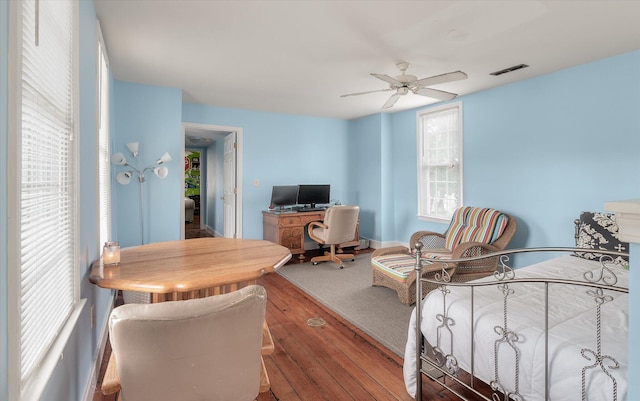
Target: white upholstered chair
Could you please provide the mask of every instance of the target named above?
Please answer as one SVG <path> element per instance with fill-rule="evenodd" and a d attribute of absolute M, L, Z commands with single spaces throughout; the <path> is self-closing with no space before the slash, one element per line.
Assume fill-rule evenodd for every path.
<path fill-rule="evenodd" d="M 109 378 L 111 388 L 121 388 L 122 401 L 173 401 L 220 400 L 247 401 L 254 400 L 259 392 L 262 362 L 261 358 L 266 302 L 266 291 L 262 286 L 252 285 L 227 294 L 182 301 L 174 301 L 152 304 L 134 304 L 117 307 L 112 311 L 109 321 L 109 331 L 115 365 L 115 378 L 119 386 L 113 384 L 113 377 Z M 110 362 L 107 373 L 113 369 Z"/>
<path fill-rule="evenodd" d="M 311 222 L 308 226 L 308 233 L 310 238 L 322 245 L 326 244 L 330 245 L 330 251 L 321 256 L 314 257 L 310 260 L 314 265 L 320 262 L 327 261 L 331 261 L 339 265 L 341 269 L 344 267 L 343 260 L 354 260 L 354 254 L 336 254 L 336 245 L 354 240 L 359 214 L 359 206 L 352 206 L 340 205 L 330 207 L 326 210 L 323 222 Z"/>

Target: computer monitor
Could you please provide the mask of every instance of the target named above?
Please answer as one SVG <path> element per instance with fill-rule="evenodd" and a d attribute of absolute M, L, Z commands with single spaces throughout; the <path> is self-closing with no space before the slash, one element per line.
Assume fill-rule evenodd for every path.
<path fill-rule="evenodd" d="M 327 184 L 323 185 L 299 185 L 297 203 L 301 205 L 309 205 L 313 208 L 318 204 L 326 204 L 330 203 L 330 185 Z"/>
<path fill-rule="evenodd" d="M 287 185 L 285 186 L 272 186 L 272 193 L 271 197 L 270 208 L 282 207 L 287 206 L 292 206 L 297 203 L 298 191 L 298 185 Z"/>

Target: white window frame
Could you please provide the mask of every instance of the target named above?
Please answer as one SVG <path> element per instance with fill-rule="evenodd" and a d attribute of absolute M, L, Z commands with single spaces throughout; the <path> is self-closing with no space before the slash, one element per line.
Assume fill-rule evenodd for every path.
<path fill-rule="evenodd" d="M 441 106 L 422 110 L 417 112 L 417 141 L 418 217 L 425 220 L 439 222 L 449 222 L 456 208 L 464 205 L 463 192 L 463 127 L 462 102 L 455 102 Z M 430 118 L 439 118 L 452 112 L 454 113 L 454 119 L 444 132 L 440 132 L 440 136 L 447 135 L 444 145 L 443 154 L 439 154 L 437 158 L 433 157 L 433 153 L 426 150 L 436 145 L 434 135 L 428 136 L 425 131 Z M 433 190 L 436 185 L 447 188 L 441 193 Z M 433 175 L 438 175 L 438 185 Z"/>
<path fill-rule="evenodd" d="M 96 98 L 97 134 L 98 152 L 97 159 L 97 188 L 98 212 L 96 225 L 98 229 L 98 254 L 101 254 L 104 243 L 113 240 L 112 233 L 111 192 L 111 166 L 110 159 L 111 155 L 110 124 L 109 117 L 110 113 L 109 62 L 100 24 L 98 21 L 96 30 L 97 42 L 97 55 Z"/>
<path fill-rule="evenodd" d="M 47 327 L 54 327 L 49 332 L 54 334 L 48 343 L 43 343 L 36 364 L 26 373 L 22 373 L 22 306 L 22 229 L 22 168 L 23 104 L 22 73 L 23 5 L 36 8 L 43 2 L 26 2 L 10 1 L 9 56 L 9 85 L 8 114 L 9 122 L 7 170 L 15 172 L 8 176 L 8 277 L 8 384 L 8 401 L 35 401 L 40 399 L 56 367 L 63 357 L 63 353 L 87 300 L 80 299 L 79 230 L 79 191 L 78 84 L 79 80 L 78 59 L 78 0 L 71 0 L 71 19 L 73 39 L 71 49 L 72 56 L 71 69 L 71 110 L 70 133 L 72 141 L 69 151 L 68 166 L 70 180 L 74 183 L 71 187 L 70 215 L 61 226 L 69 227 L 70 245 L 67 249 L 69 265 L 57 265 L 66 268 L 70 280 L 67 285 L 68 302 L 61 308 L 54 309 L 53 313 L 58 313 L 56 323 Z M 58 300 L 63 289 L 46 278 L 42 283 L 49 283 L 48 290 L 36 291 L 41 298 L 54 303 L 45 294 L 54 295 Z M 34 28 L 38 31 L 47 15 L 40 13 Z M 49 262 L 46 258 L 38 259 L 37 266 L 46 267 Z M 40 34 L 39 45 L 44 45 L 49 38 Z M 52 234 L 46 239 L 57 239 L 57 235 Z M 47 272 L 46 268 L 39 271 Z"/>

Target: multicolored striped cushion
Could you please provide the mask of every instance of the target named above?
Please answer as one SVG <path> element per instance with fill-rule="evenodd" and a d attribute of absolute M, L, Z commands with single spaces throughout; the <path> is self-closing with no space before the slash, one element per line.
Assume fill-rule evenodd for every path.
<path fill-rule="evenodd" d="M 415 268 L 416 261 L 415 256 L 404 254 L 391 254 L 389 255 L 385 255 L 373 257 L 371 260 L 372 267 L 397 280 L 403 282 L 407 280 L 408 276 Z M 443 259 L 450 258 L 450 254 L 442 253 L 427 253 L 422 254 L 423 258 L 432 258 Z"/>
<path fill-rule="evenodd" d="M 379 270 L 383 273 L 392 278 L 401 282 L 406 281 L 408 276 L 415 267 L 415 258 L 410 255 L 404 254 L 392 254 L 390 255 L 385 255 L 374 257 L 371 260 L 372 267 Z"/>
<path fill-rule="evenodd" d="M 455 211 L 445 238 L 445 245 L 449 250 L 453 251 L 458 244 L 465 242 L 478 242 L 488 244 L 493 243 L 503 232 L 507 224 L 507 216 L 496 210 L 487 208 L 467 207 L 462 207 Z"/>

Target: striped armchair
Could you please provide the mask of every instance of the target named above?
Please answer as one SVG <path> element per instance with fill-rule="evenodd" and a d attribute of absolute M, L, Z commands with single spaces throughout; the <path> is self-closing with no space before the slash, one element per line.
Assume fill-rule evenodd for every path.
<path fill-rule="evenodd" d="M 418 241 L 423 244 L 423 258 L 428 259 L 436 258 L 441 260 L 465 258 L 505 249 L 516 232 L 517 222 L 514 217 L 491 208 L 461 207 L 455 211 L 448 229 L 443 233 L 420 231 L 413 234 L 409 242 L 411 249 L 401 246 L 377 249 L 372 255 L 372 285 L 388 287 L 396 291 L 401 302 L 409 305 L 415 303 L 415 245 Z M 498 259 L 461 263 L 448 266 L 447 271 L 453 281 L 468 281 L 486 276 L 494 272 L 498 263 Z M 432 276 L 443 268 L 438 262 L 423 268 L 423 276 Z M 435 286 L 423 285 L 423 296 L 434 288 Z"/>

